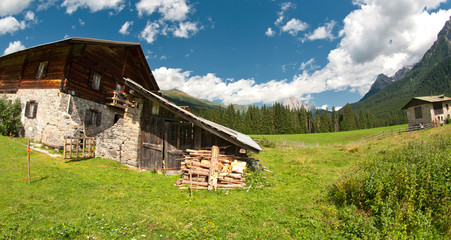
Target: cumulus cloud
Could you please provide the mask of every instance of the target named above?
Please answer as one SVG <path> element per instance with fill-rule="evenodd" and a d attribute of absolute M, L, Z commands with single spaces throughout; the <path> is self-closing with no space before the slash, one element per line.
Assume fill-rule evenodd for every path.
<path fill-rule="evenodd" d="M 315 65 L 315 60 L 311 59 L 298 65 L 302 72 L 293 76 L 291 79 L 275 80 L 263 83 L 259 83 L 253 79 L 228 80 L 211 73 L 203 75 L 196 75 L 189 71 L 163 67 L 155 70 L 154 74 L 162 89 L 177 88 L 194 96 L 210 100 L 220 101 L 226 104 L 233 103 L 247 104 L 258 103 L 270 104 L 292 96 L 303 97 L 311 96 L 310 94 L 333 90 L 338 91 L 343 90 L 365 94 L 379 72 L 390 76 L 403 66 L 418 62 L 423 55 L 436 39 L 437 34 L 451 15 L 451 10 L 444 10 L 436 9 L 444 0 L 394 0 L 359 0 L 354 2 L 358 8 L 349 14 L 343 21 L 343 28 L 338 35 L 341 39 L 337 47 L 329 53 L 327 65 L 321 69 Z M 324 25 L 324 30 L 313 31 L 309 40 L 329 38 L 331 30 L 336 24 L 332 21 Z"/>
<path fill-rule="evenodd" d="M 312 33 L 308 34 L 305 35 L 305 39 L 302 41 L 309 40 L 311 41 L 325 39 L 331 40 L 334 40 L 335 38 L 332 32 L 334 27 L 336 24 L 337 23 L 333 20 L 323 25 L 325 26 L 321 26 L 314 30 Z"/>
<path fill-rule="evenodd" d="M 184 38 L 188 38 L 198 32 L 198 28 L 196 23 L 190 22 L 180 22 L 178 28 L 176 28 L 173 32 L 173 33 L 175 37 Z"/>
<path fill-rule="evenodd" d="M 159 12 L 165 20 L 176 21 L 182 21 L 186 19 L 188 14 L 190 10 L 190 6 L 186 4 L 186 0 L 142 0 L 136 4 L 136 7 L 140 16 L 144 14 L 151 15 L 155 12 Z"/>
<path fill-rule="evenodd" d="M 270 26 L 265 33 L 265 35 L 269 37 L 273 37 L 275 34 L 275 33 Z"/>
<path fill-rule="evenodd" d="M 342 38 L 337 48 L 330 52 L 328 58 L 329 64 L 317 74 L 326 80 L 327 87 L 333 89 L 349 87 L 363 94 L 368 90 L 375 76 L 380 73 L 391 75 L 403 66 L 418 62 L 423 55 L 436 39 L 437 34 L 451 15 L 451 10 L 441 10 L 433 11 L 443 0 L 399 0 L 395 1 L 387 0 L 374 1 L 370 0 L 361 0 L 353 2 L 360 8 L 350 13 L 343 21 L 344 26 L 340 33 Z"/>
<path fill-rule="evenodd" d="M 119 33 L 124 34 L 122 35 L 126 35 L 130 34 L 129 29 L 131 26 L 132 24 L 133 26 L 133 21 L 126 21 L 122 26 L 119 31 Z"/>
<path fill-rule="evenodd" d="M 308 24 L 297 19 L 293 18 L 284 25 L 281 29 L 284 32 L 288 32 L 290 35 L 295 36 L 299 33 L 298 32 L 306 30 L 308 28 Z"/>
<path fill-rule="evenodd" d="M 9 16 L 10 17 L 1 18 L 0 21 L 0 35 L 3 35 L 7 33 L 13 34 L 15 32 L 22 29 L 22 30 L 26 28 L 26 24 L 25 21 L 23 21 L 19 22 L 15 17 Z"/>
<path fill-rule="evenodd" d="M 64 1 L 61 5 L 62 7 L 66 7 L 66 13 L 71 14 L 76 11 L 80 8 L 86 8 L 90 10 L 92 12 L 96 12 L 102 10 L 108 9 L 112 9 L 118 11 L 120 11 L 125 7 L 124 0 L 64 0 Z"/>
<path fill-rule="evenodd" d="M 143 39 L 147 42 L 149 43 L 153 43 L 156 39 L 160 31 L 160 25 L 157 23 L 148 21 L 145 28 L 144 28 L 139 37 Z"/>
<path fill-rule="evenodd" d="M 153 43 L 157 39 L 158 35 L 168 36 L 168 34 L 172 34 L 172 36 L 179 38 L 189 38 L 197 33 L 202 27 L 195 22 L 189 21 L 189 14 L 194 10 L 186 2 L 186 0 L 141 0 L 136 4 L 136 8 L 140 17 L 147 15 L 153 15 L 154 13 L 158 13 L 162 16 L 159 19 L 147 24 L 145 28 L 140 32 L 140 37 L 144 39 L 149 43 Z"/>
<path fill-rule="evenodd" d="M 25 49 L 25 46 L 22 45 L 21 41 L 13 41 L 15 42 L 10 42 L 8 48 L 7 47 L 4 51 L 4 55 L 10 54 L 21 50 Z"/>
<path fill-rule="evenodd" d="M 0 16 L 4 16 L 13 15 L 17 14 L 21 12 L 28 7 L 32 0 L 19 0 L 21 1 L 15 0 L 4 0 L 0 1 Z"/>
<path fill-rule="evenodd" d="M 285 16 L 287 11 L 291 9 L 295 9 L 296 5 L 290 2 L 286 2 L 281 4 L 281 10 L 277 13 L 278 17 L 274 23 L 275 26 L 280 29 L 281 32 L 286 32 L 293 36 L 297 36 L 297 34 L 301 31 L 305 31 L 309 26 L 307 23 L 295 18 L 293 18 L 287 22 L 285 22 L 286 16 Z M 265 33 L 265 35 L 269 37 L 273 37 L 275 34 L 274 30 L 270 27 L 269 27 Z"/>

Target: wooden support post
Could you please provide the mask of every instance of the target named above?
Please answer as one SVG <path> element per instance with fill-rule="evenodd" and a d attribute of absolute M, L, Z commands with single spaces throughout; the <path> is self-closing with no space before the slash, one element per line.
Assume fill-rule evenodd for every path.
<path fill-rule="evenodd" d="M 76 139 L 76 158 L 79 158 L 79 149 L 80 141 L 79 143 L 80 139 Z"/>
<path fill-rule="evenodd" d="M 28 138 L 27 143 L 27 160 L 28 176 L 28 182 L 30 185 L 31 181 L 30 165 L 30 152 L 31 154 L 30 146 L 30 141 Z"/>
<path fill-rule="evenodd" d="M 209 173 L 208 178 L 208 190 L 210 191 L 214 188 L 216 192 L 217 186 L 217 177 L 216 166 L 218 162 L 219 151 L 219 147 L 217 146 L 212 146 L 211 158 L 210 165 Z"/>
<path fill-rule="evenodd" d="M 193 194 L 192 179 L 192 162 L 191 160 L 189 173 L 190 183 L 190 194 L 191 198 L 193 198 Z"/>
<path fill-rule="evenodd" d="M 72 158 L 72 143 L 73 139 L 71 138 L 69 138 L 70 142 L 69 147 L 69 158 Z"/>
<path fill-rule="evenodd" d="M 82 157 L 86 157 L 85 154 L 86 143 L 86 139 L 83 138 L 82 141 Z"/>
<path fill-rule="evenodd" d="M 66 149 L 67 139 L 65 136 L 64 138 L 63 153 L 63 159 L 67 158 L 66 157 Z"/>

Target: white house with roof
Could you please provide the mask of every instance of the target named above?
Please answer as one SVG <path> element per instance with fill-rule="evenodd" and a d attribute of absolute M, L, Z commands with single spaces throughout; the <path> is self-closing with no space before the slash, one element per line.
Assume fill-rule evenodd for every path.
<path fill-rule="evenodd" d="M 438 95 L 436 96 L 413 97 L 401 110 L 406 110 L 408 119 L 408 123 L 409 127 L 415 126 L 415 125 L 432 123 L 437 125 L 439 124 L 443 124 L 446 119 L 451 117 L 451 98 L 443 95 Z"/>

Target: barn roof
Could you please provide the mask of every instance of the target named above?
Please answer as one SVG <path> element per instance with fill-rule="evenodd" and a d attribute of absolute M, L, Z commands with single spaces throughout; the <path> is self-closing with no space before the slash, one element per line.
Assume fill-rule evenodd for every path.
<path fill-rule="evenodd" d="M 234 144 L 241 147 L 252 151 L 257 153 L 262 150 L 260 146 L 248 136 L 239 132 L 221 125 L 197 116 L 190 112 L 180 107 L 160 96 L 147 90 L 141 86 L 137 83 L 130 79 L 125 78 L 125 84 L 132 89 L 141 95 L 151 100 L 159 103 L 163 107 L 175 114 L 188 121 L 193 123 L 197 126 Z"/>
<path fill-rule="evenodd" d="M 431 96 L 415 97 L 410 100 L 406 105 L 402 107 L 402 110 L 404 110 L 410 107 L 414 106 L 419 105 L 426 102 L 427 103 L 433 103 L 440 102 L 451 101 L 451 98 L 444 96 L 444 94 L 441 95 Z"/>

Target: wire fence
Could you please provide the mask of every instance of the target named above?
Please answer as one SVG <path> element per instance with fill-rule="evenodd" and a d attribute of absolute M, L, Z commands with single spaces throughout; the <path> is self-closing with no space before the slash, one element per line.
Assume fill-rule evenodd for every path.
<path fill-rule="evenodd" d="M 351 143 L 362 143 L 379 140 L 390 136 L 399 135 L 403 133 L 421 130 L 428 129 L 434 127 L 433 122 L 428 124 L 423 124 L 415 126 L 381 131 L 368 136 L 363 137 L 359 139 L 349 142 Z M 301 148 L 308 147 L 318 147 L 321 145 L 318 143 L 307 143 L 302 141 L 298 141 L 283 139 L 269 140 L 257 138 L 252 139 L 259 144 L 265 146 L 268 142 L 272 142 L 275 146 L 286 147 L 297 147 Z M 330 146 L 330 143 L 325 145 Z"/>

